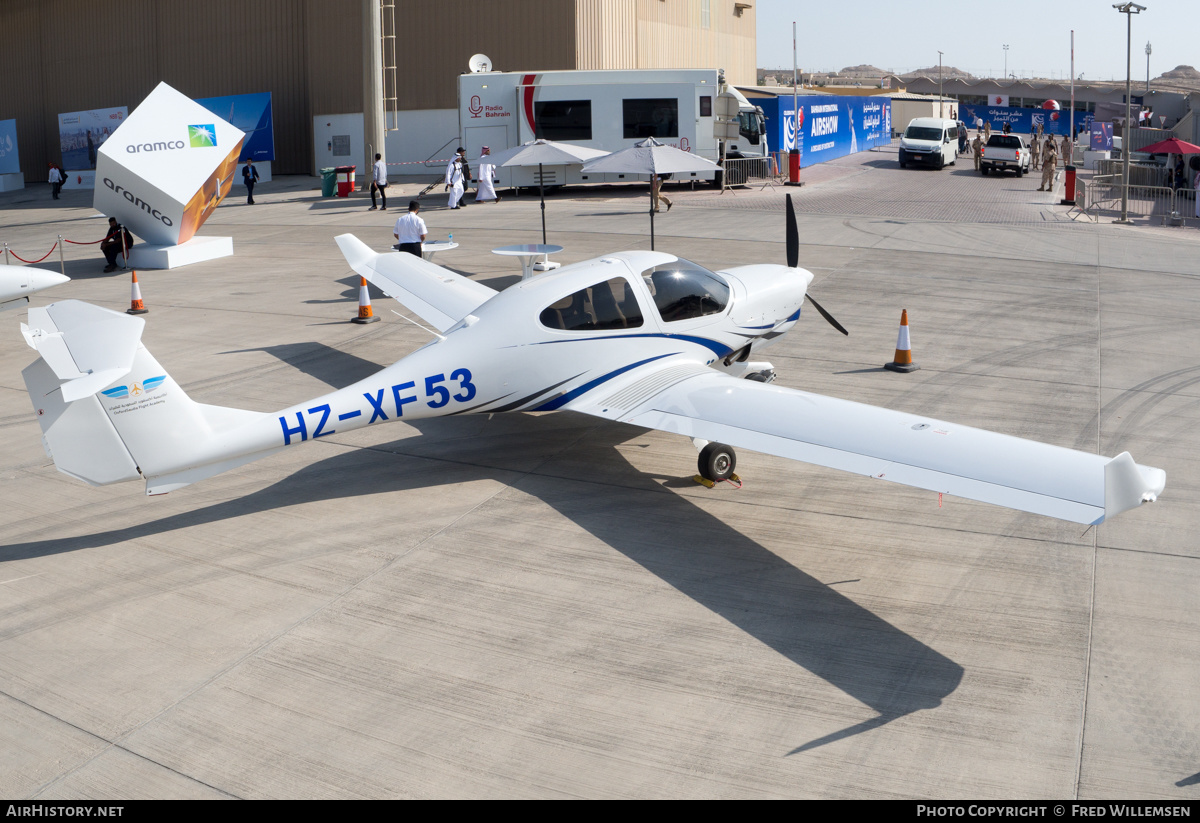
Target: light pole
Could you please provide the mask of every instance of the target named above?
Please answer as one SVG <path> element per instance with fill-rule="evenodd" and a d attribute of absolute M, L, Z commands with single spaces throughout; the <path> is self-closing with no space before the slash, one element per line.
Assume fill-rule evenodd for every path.
<path fill-rule="evenodd" d="M 1009 49 L 1009 45 L 1005 44 L 1002 46 L 1004 53 L 1004 77 L 1007 78 L 1008 77 L 1007 66 L 1007 53 Z"/>
<path fill-rule="evenodd" d="M 944 111 L 942 99 L 942 62 L 943 52 L 938 50 L 939 58 L 939 66 L 938 70 L 939 86 L 939 118 L 944 117 Z"/>
<path fill-rule="evenodd" d="M 1152 52 L 1151 43 L 1148 41 L 1145 48 L 1145 53 L 1147 57 L 1146 92 L 1148 94 L 1150 90 L 1150 56 Z"/>
<path fill-rule="evenodd" d="M 1127 15 L 1127 71 L 1125 100 L 1126 104 L 1126 116 L 1122 132 L 1122 197 L 1121 216 L 1117 223 L 1128 223 L 1128 192 L 1130 144 L 1131 130 L 1130 125 L 1131 107 L 1131 20 L 1133 14 L 1138 14 L 1147 7 L 1131 2 L 1113 4 L 1113 8 Z"/>

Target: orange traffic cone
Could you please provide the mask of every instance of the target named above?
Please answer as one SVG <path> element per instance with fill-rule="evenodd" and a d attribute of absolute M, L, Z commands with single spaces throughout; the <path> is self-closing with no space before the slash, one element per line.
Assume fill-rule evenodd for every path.
<path fill-rule="evenodd" d="M 373 315 L 369 294 L 367 282 L 364 277 L 360 277 L 358 317 L 352 318 L 351 322 L 361 324 L 366 324 L 379 321 L 380 318 Z"/>
<path fill-rule="evenodd" d="M 885 364 L 884 368 L 898 372 L 906 373 L 914 371 L 920 368 L 912 359 L 907 312 L 906 310 L 902 310 L 899 333 L 893 362 Z"/>
<path fill-rule="evenodd" d="M 149 312 L 145 306 L 141 295 L 140 288 L 135 269 L 132 273 L 131 300 L 131 306 L 126 312 L 130 314 L 144 314 Z"/>

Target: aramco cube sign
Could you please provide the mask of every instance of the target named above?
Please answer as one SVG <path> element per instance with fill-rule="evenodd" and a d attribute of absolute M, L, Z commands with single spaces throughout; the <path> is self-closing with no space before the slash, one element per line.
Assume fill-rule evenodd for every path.
<path fill-rule="evenodd" d="M 165 83 L 160 83 L 99 148 L 93 206 L 101 213 L 116 218 L 136 236 L 152 244 L 171 246 L 187 243 L 230 190 L 245 134 Z"/>

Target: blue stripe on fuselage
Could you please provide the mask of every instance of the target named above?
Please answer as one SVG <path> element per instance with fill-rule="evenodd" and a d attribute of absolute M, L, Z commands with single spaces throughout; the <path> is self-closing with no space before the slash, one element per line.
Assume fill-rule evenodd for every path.
<path fill-rule="evenodd" d="M 615 377 L 647 363 L 666 357 L 674 356 L 680 352 L 675 352 L 645 359 L 623 367 L 608 373 L 562 395 L 534 408 L 533 411 L 549 411 L 558 409 L 562 406 L 594 388 Z"/>
<path fill-rule="evenodd" d="M 716 341 L 705 338 L 686 335 L 655 333 L 643 333 L 639 334 L 611 335 L 592 337 L 583 337 L 559 340 L 542 341 L 534 345 L 581 342 L 606 339 L 639 338 L 661 338 L 671 340 L 679 340 L 689 342 L 703 346 L 714 352 L 718 357 L 722 357 L 732 352 L 732 348 Z"/>

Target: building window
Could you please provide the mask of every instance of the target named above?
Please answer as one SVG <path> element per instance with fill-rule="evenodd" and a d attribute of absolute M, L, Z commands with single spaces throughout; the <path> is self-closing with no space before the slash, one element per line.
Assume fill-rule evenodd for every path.
<path fill-rule="evenodd" d="M 566 141 L 573 140 L 592 140 L 591 100 L 575 100 L 573 101 L 535 101 L 535 138 Z"/>
<path fill-rule="evenodd" d="M 678 137 L 678 98 L 656 98 L 652 99 L 623 99 L 623 137 L 628 138 L 664 137 L 669 138 Z"/>
<path fill-rule="evenodd" d="M 711 96 L 703 96 L 699 98 L 699 109 L 701 117 L 712 117 L 712 100 Z"/>

